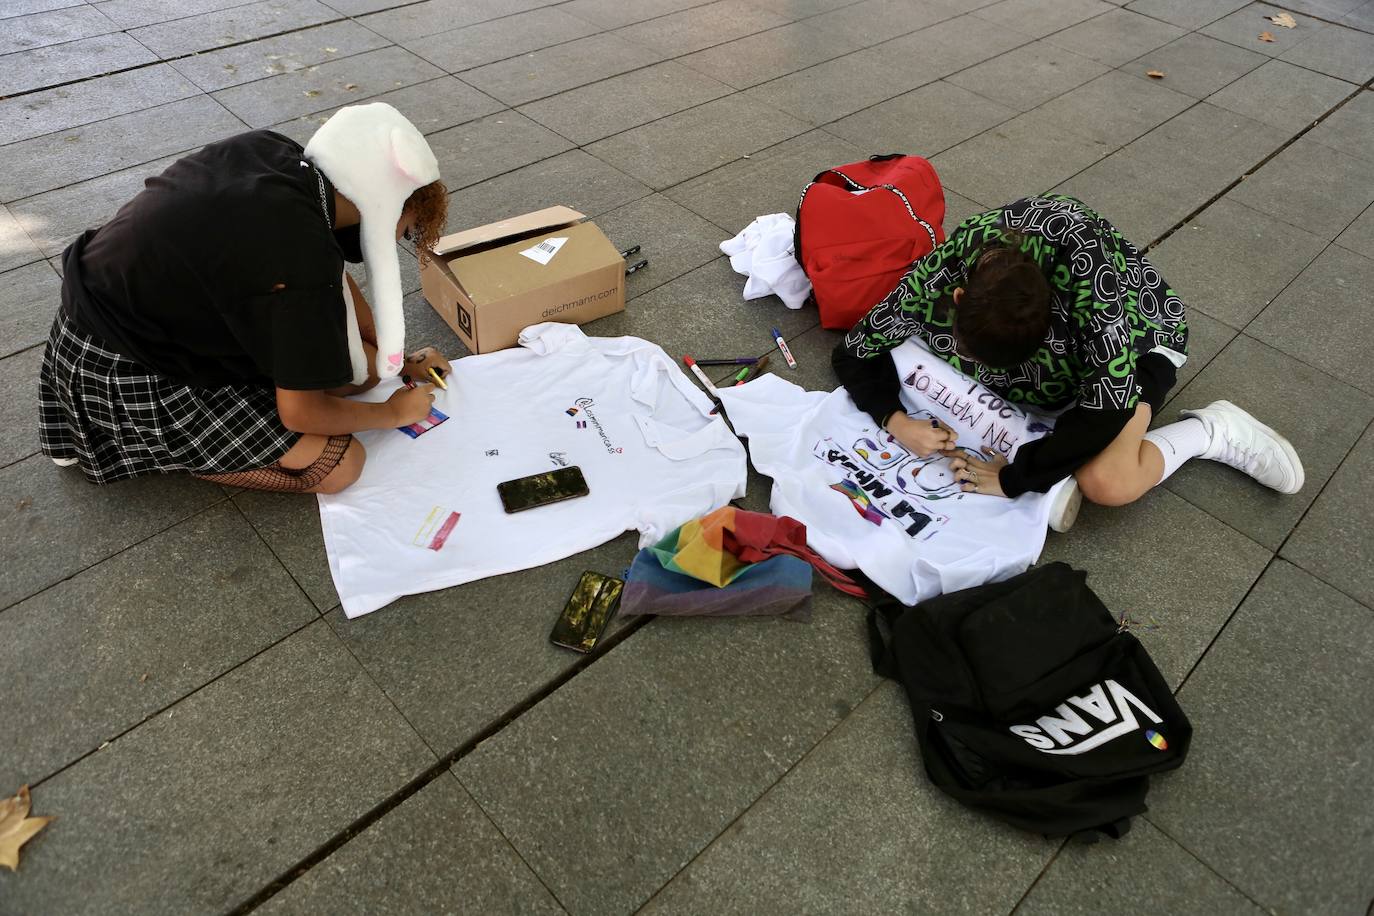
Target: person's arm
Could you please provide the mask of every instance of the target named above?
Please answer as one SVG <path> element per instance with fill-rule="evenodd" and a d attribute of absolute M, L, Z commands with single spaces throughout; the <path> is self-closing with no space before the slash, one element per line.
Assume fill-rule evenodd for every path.
<path fill-rule="evenodd" d="M 434 385 L 424 384 L 412 388 L 399 388 L 386 402 L 368 403 L 341 398 L 319 390 L 295 390 L 276 387 L 277 410 L 283 425 L 289 430 L 302 434 L 341 435 L 372 429 L 396 428 L 419 422 L 428 416 L 433 400 Z"/>

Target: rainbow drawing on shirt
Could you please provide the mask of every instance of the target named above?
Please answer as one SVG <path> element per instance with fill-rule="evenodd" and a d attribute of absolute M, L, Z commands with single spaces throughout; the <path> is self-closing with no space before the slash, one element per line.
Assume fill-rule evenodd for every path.
<path fill-rule="evenodd" d="M 1168 747 L 1168 742 L 1161 734 L 1153 730 L 1147 730 L 1145 736 L 1151 745 L 1160 750 L 1166 750 Z"/>
<path fill-rule="evenodd" d="M 430 413 L 425 419 L 411 425 L 397 428 L 399 431 L 414 439 L 446 421 L 449 417 L 431 406 Z"/>
<path fill-rule="evenodd" d="M 832 484 L 830 488 L 839 492 L 849 498 L 855 509 L 861 517 L 875 525 L 880 525 L 887 516 L 873 505 L 868 495 L 850 480 L 846 479 L 836 484 Z"/>

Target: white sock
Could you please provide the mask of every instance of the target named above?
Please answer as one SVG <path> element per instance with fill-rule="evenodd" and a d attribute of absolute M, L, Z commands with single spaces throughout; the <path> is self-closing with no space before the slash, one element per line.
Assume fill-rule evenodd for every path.
<path fill-rule="evenodd" d="M 1202 455 L 1209 446 L 1211 439 L 1210 431 L 1200 419 L 1190 417 L 1181 421 L 1147 432 L 1143 438 L 1153 443 L 1160 451 L 1164 460 L 1164 471 L 1158 483 L 1162 483 L 1189 459 Z"/>

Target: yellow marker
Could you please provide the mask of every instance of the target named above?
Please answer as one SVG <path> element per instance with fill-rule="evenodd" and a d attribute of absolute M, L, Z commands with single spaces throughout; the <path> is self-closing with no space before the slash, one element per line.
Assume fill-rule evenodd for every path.
<path fill-rule="evenodd" d="M 427 368 L 427 374 L 435 384 L 443 390 L 447 390 L 447 385 L 444 381 L 439 371 L 434 367 Z"/>

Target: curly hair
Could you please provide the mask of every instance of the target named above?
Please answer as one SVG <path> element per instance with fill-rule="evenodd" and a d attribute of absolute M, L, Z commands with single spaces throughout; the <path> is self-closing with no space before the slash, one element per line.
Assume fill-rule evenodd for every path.
<path fill-rule="evenodd" d="M 413 217 L 413 227 L 408 236 L 415 245 L 421 264 L 428 260 L 429 252 L 437 242 L 445 227 L 447 216 L 448 192 L 442 181 L 436 181 L 416 189 L 407 199 L 402 212 Z"/>

